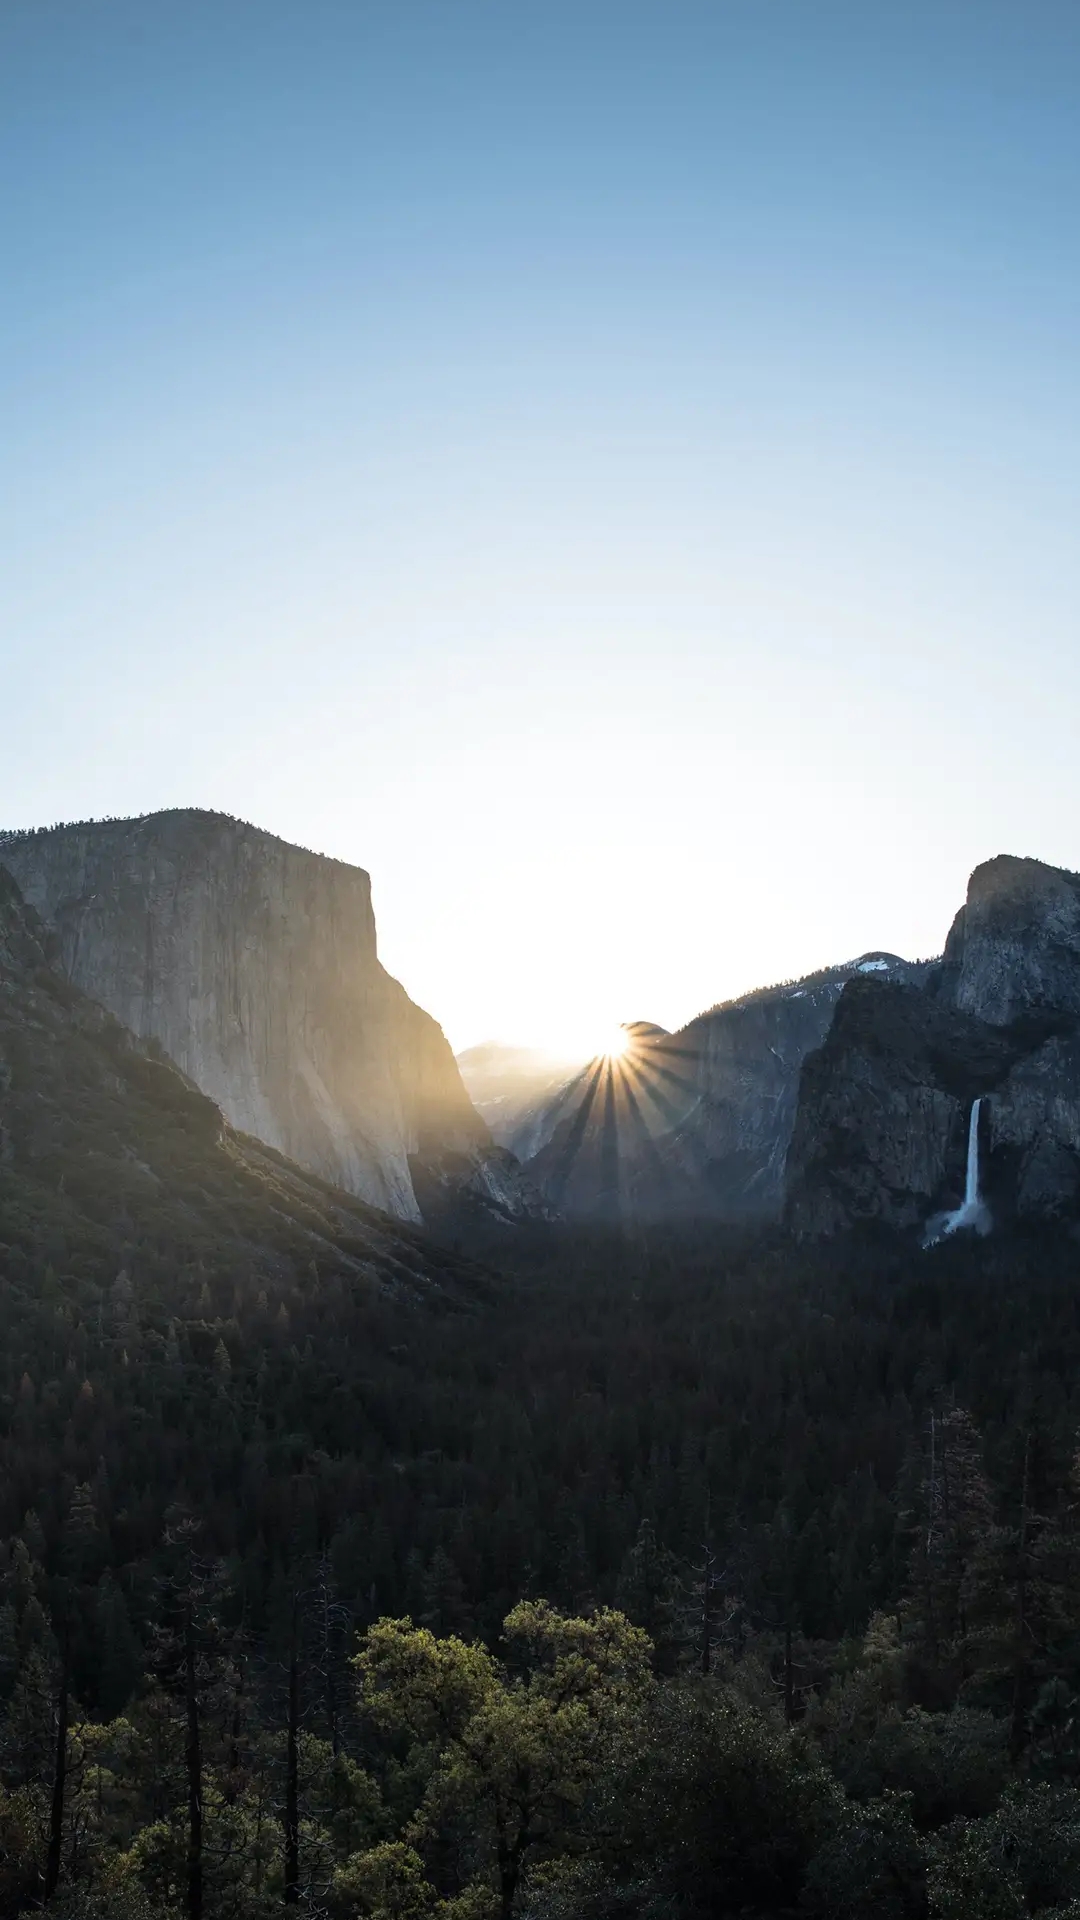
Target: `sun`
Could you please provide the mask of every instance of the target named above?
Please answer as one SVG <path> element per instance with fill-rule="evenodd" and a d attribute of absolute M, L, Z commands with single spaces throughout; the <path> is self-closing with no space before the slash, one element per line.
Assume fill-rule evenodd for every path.
<path fill-rule="evenodd" d="M 625 1027 L 619 1026 L 609 1030 L 604 1037 L 603 1043 L 598 1050 L 598 1056 L 610 1061 L 620 1058 L 626 1051 L 629 1040 L 629 1035 Z"/>

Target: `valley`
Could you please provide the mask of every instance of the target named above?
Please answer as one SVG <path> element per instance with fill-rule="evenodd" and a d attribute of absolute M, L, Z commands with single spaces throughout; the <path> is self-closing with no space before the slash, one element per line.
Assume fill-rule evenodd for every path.
<path fill-rule="evenodd" d="M 714 1009 L 677 1033 L 634 1022 L 622 1051 L 573 1072 L 490 1048 L 458 1069 L 435 1024 L 379 973 L 363 883 L 218 816 L 175 816 L 7 839 L 0 847 L 0 1723 L 7 1847 L 0 1912 L 41 1900 L 72 1916 L 268 1915 L 284 1904 L 341 1916 L 819 1914 L 891 1912 L 923 1916 L 928 1885 L 959 1887 L 1008 1832 L 1080 1831 L 1080 1776 L 1071 1745 L 1080 1549 L 1074 1487 L 1080 1340 L 1076 1213 L 1080 880 L 1030 861 L 979 868 L 939 963 L 876 954 Z M 479 1740 L 489 1712 L 504 1715 L 509 1767 L 562 1659 L 608 1635 L 588 1711 L 608 1726 L 602 1749 L 552 1723 L 543 1764 L 552 1768 L 509 1879 L 481 1812 L 511 1788 Z M 467 1717 L 436 1738 L 415 1675 L 480 1659 L 494 1661 Z M 361 904 L 312 924 L 281 892 L 291 873 Z M 207 1815 L 195 1868 L 189 1810 L 194 1728 Z M 672 1738 L 686 1758 L 677 1804 L 663 1810 L 661 1755 Z M 718 1854 L 708 1807 L 740 1807 Z M 924 1245 L 942 1207 L 961 1211 L 959 1230 Z M 69 1778 L 56 1799 L 58 1725 Z M 468 1101 L 481 1073 L 488 1119 Z"/>

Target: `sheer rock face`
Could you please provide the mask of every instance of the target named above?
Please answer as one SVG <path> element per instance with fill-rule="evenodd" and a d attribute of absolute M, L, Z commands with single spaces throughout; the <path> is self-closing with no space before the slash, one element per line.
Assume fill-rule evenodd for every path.
<path fill-rule="evenodd" d="M 973 1099 L 1003 1084 L 1022 1049 L 1007 1033 L 942 1005 L 918 987 L 859 980 L 844 989 L 825 1044 L 805 1061 L 787 1169 L 787 1219 L 796 1232 L 825 1235 L 859 1222 L 874 1221 L 897 1228 L 924 1227 L 933 1212 L 959 1204 L 964 1189 L 968 1117 Z"/>
<path fill-rule="evenodd" d="M 144 1041 L 155 1040 L 235 1127 L 265 1142 L 334 1184 L 399 1217 L 419 1219 L 409 1159 L 442 1152 L 483 1153 L 488 1131 L 470 1103 L 442 1030 L 379 965 L 368 874 L 219 815 L 180 810 L 138 820 L 70 826 L 6 839 L 0 855 L 30 905 L 55 933 L 63 973 Z"/>
<path fill-rule="evenodd" d="M 1029 1014 L 1051 1011 L 1080 1020 L 1080 876 L 1033 860 L 1001 855 L 973 870 L 965 904 L 956 917 L 945 948 L 941 993 L 949 1003 L 994 1025 L 1006 1025 Z"/>
<path fill-rule="evenodd" d="M 955 1208 L 963 1194 L 969 1108 L 982 1095 L 980 1178 L 994 1218 L 1075 1216 L 1080 1205 L 1080 877 L 1032 860 L 1002 856 L 976 868 L 947 943 L 941 968 L 923 991 L 900 999 L 886 986 L 867 982 L 846 989 L 824 1044 L 805 1062 L 787 1175 L 789 1223 L 799 1231 L 829 1233 L 860 1220 L 878 1220 L 897 1227 L 923 1227 L 936 1208 Z"/>
<path fill-rule="evenodd" d="M 708 1198 L 713 1210 L 729 1218 L 771 1217 L 782 1202 L 784 1167 L 795 1116 L 800 1072 L 805 1056 L 822 1042 L 849 970 L 839 967 L 812 981 L 755 995 L 701 1016 L 677 1036 L 680 1070 L 692 1080 L 694 1098 L 669 1135 L 658 1143 L 660 1157 L 672 1180 L 688 1194 L 695 1189 Z"/>
<path fill-rule="evenodd" d="M 1008 1173 L 1008 1199 L 1019 1216 L 1075 1213 L 1080 1199 L 1080 1034 L 1074 1029 L 1057 1032 L 1019 1062 L 988 1106 L 988 1129 L 991 1169 L 1000 1166 L 999 1186 Z"/>
<path fill-rule="evenodd" d="M 136 1288 L 182 1315 L 190 1315 L 194 1295 L 184 1297 L 204 1253 L 221 1281 L 227 1275 L 253 1292 L 262 1284 L 295 1296 L 330 1275 L 340 1284 L 344 1310 L 368 1298 L 372 1288 L 413 1301 L 437 1292 L 467 1303 L 483 1296 L 488 1282 L 469 1262 L 438 1250 L 426 1236 L 340 1191 L 256 1140 L 231 1129 L 216 1106 L 155 1048 L 149 1048 L 57 970 L 58 946 L 0 863 L 0 1280 L 12 1259 L 58 1241 L 71 1286 L 90 1278 L 116 1302 L 118 1268 L 131 1261 Z"/>

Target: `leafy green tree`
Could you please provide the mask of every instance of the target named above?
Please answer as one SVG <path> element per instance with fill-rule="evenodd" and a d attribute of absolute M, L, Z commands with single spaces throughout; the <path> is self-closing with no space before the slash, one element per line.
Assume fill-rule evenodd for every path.
<path fill-rule="evenodd" d="M 667 1682 L 650 1695 L 635 1741 L 612 1750 L 607 1769 L 593 1791 L 587 1828 L 577 1849 L 532 1880 L 527 1911 L 531 1920 L 621 1920 L 625 1917 L 772 1915 L 791 1910 L 799 1900 L 806 1870 L 828 1831 L 842 1798 L 808 1743 L 774 1712 L 766 1715 L 714 1680 L 694 1679 Z"/>
<path fill-rule="evenodd" d="M 864 1778 L 863 1769 L 867 1745 L 882 1721 L 900 1711 L 906 1699 L 907 1657 L 898 1614 L 881 1612 L 873 1615 L 861 1640 L 846 1641 L 836 1652 L 828 1685 L 810 1702 L 805 1722 L 828 1763 L 848 1791 L 859 1792 Z"/>
<path fill-rule="evenodd" d="M 1008 1779 L 1007 1728 L 998 1716 L 960 1703 L 946 1712 L 932 1713 L 917 1707 L 887 1714 L 869 1736 L 854 1775 L 854 1784 L 864 1797 L 890 1791 L 907 1795 L 915 1823 L 921 1828 L 936 1827 L 957 1816 L 986 1814 L 995 1806 Z"/>
<path fill-rule="evenodd" d="M 525 1870 L 534 1857 L 567 1844 L 580 1822 L 583 1803 L 608 1762 L 614 1745 L 630 1739 L 652 1687 L 649 1638 L 617 1612 L 604 1609 L 588 1620 L 562 1616 L 541 1600 L 517 1606 L 504 1620 L 505 1661 L 453 1637 L 441 1640 L 408 1621 L 382 1621 L 369 1631 L 357 1661 L 367 1710 L 390 1734 L 404 1733 L 428 1751 L 427 1780 L 408 1834 L 421 1849 L 452 1830 L 468 1830 L 467 1877 L 494 1889 L 500 1920 L 511 1914 Z"/>
<path fill-rule="evenodd" d="M 1075 1780 L 1080 1773 L 1080 1701 L 1064 1679 L 1056 1676 L 1043 1683 L 1030 1714 L 1031 1745 L 1028 1755 L 1028 1765 L 1034 1778 L 1052 1780 Z"/>
<path fill-rule="evenodd" d="M 907 1797 L 890 1793 L 865 1805 L 849 1804 L 839 1809 L 823 1844 L 809 1864 L 803 1891 L 803 1905 L 824 1920 L 923 1920 L 927 1912 L 926 1851 L 912 1820 Z"/>
<path fill-rule="evenodd" d="M 386 1842 L 355 1856 L 335 1874 L 330 1895 L 333 1912 L 345 1916 L 370 1916 L 370 1920 L 428 1920 L 438 1905 L 438 1895 L 426 1876 L 423 1861 L 415 1848 L 401 1841 Z"/>
<path fill-rule="evenodd" d="M 49 1818 L 48 1795 L 41 1786 L 20 1786 L 11 1791 L 0 1788 L 0 1910 L 5 1916 L 29 1911 L 40 1899 L 45 1867 Z"/>
<path fill-rule="evenodd" d="M 1080 1791 L 1070 1786 L 1015 1785 L 1007 1791 L 998 1809 L 982 1820 L 953 1822 L 928 1841 L 930 1910 L 935 1920 L 1027 1920 L 1027 1916 L 1056 1914 L 1073 1902 L 1080 1902 Z"/>

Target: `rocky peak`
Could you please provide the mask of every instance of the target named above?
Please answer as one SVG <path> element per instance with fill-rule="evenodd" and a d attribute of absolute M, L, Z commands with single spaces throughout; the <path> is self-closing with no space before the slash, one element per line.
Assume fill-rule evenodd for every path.
<path fill-rule="evenodd" d="M 379 964 L 368 874 L 357 867 L 304 850 L 225 815 L 180 809 L 137 819 L 76 824 L 0 838 L 0 855 L 28 902 L 55 935 L 65 976 L 144 1040 L 153 1039 L 235 1125 L 347 1191 L 401 1217 L 419 1219 L 410 1161 L 428 1154 L 485 1152 L 488 1132 L 469 1100 L 442 1030 Z"/>
<path fill-rule="evenodd" d="M 956 916 L 944 951 L 941 996 L 958 1009 L 1000 1027 L 1030 1014 L 1053 1012 L 1080 1019 L 1080 875 L 1028 858 L 999 856 L 978 866 L 971 875 L 965 905 Z"/>
<path fill-rule="evenodd" d="M 1003 856 L 980 865 L 971 876 L 965 905 L 954 920 L 941 966 L 918 992 L 869 977 L 846 985 L 829 1030 L 803 1067 L 787 1174 L 787 1218 L 800 1232 L 831 1232 L 865 1219 L 920 1230 L 937 1207 L 952 1211 L 963 1194 L 970 1109 L 981 1099 L 985 1178 L 992 1217 L 1000 1223 L 1015 1216 L 1075 1218 L 1080 1198 L 1080 876 L 1033 860 Z"/>

